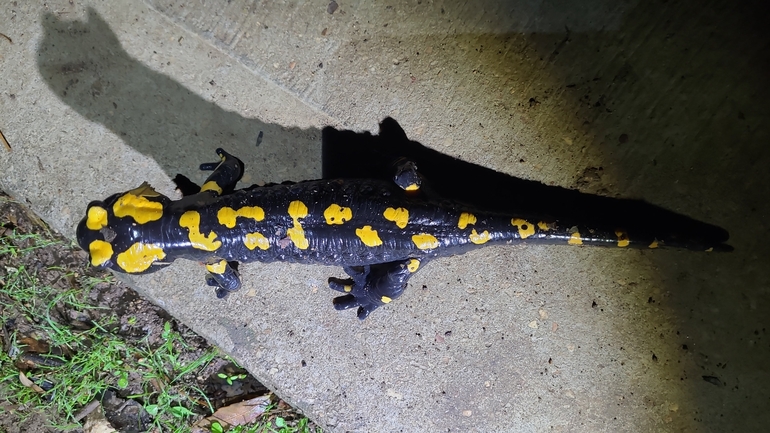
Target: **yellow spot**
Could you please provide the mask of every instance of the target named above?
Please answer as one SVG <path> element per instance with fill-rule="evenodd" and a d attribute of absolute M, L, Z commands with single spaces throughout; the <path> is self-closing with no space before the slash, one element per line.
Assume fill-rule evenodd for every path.
<path fill-rule="evenodd" d="M 411 184 L 405 188 L 403 188 L 407 191 L 415 191 L 419 189 L 420 187 L 419 185 L 415 184 Z"/>
<path fill-rule="evenodd" d="M 371 247 L 382 245 L 382 242 L 378 235 L 377 231 L 372 229 L 372 227 L 367 225 L 361 228 L 357 228 L 355 231 L 356 235 L 360 238 L 363 243 L 368 246 Z"/>
<path fill-rule="evenodd" d="M 295 226 L 287 230 L 287 234 L 292 241 L 298 248 L 303 249 L 307 249 L 309 246 L 309 242 L 304 235 L 304 231 L 301 227 L 299 223 L 295 223 Z"/>
<path fill-rule="evenodd" d="M 618 247 L 626 247 L 630 244 L 629 238 L 626 232 L 622 230 L 616 230 L 615 233 L 618 238 Z"/>
<path fill-rule="evenodd" d="M 439 245 L 437 238 L 432 235 L 423 233 L 421 234 L 413 235 L 412 239 L 417 248 L 423 250 L 437 248 Z"/>
<path fill-rule="evenodd" d="M 477 219 L 476 219 L 475 215 L 471 214 L 472 213 L 462 212 L 459 218 L 458 224 L 458 228 L 463 229 L 465 229 L 468 225 L 472 225 L 476 223 Z"/>
<path fill-rule="evenodd" d="M 336 204 L 332 204 L 324 211 L 324 215 L 327 225 L 342 224 L 352 219 L 352 210 L 347 207 L 342 207 Z"/>
<path fill-rule="evenodd" d="M 351 292 L 353 287 L 352 285 L 344 285 L 343 288 L 343 290 L 347 293 Z"/>
<path fill-rule="evenodd" d="M 517 226 L 520 238 L 525 239 L 530 236 L 535 234 L 535 226 L 523 219 L 519 218 L 514 218 L 510 221 L 513 226 Z"/>
<path fill-rule="evenodd" d="M 256 221 L 262 221 L 265 216 L 264 210 L 260 207 L 256 206 L 247 206 L 239 209 L 237 211 L 229 207 L 222 207 L 217 213 L 217 217 L 220 224 L 230 228 L 234 228 L 236 224 L 236 218 L 241 217 L 253 219 Z"/>
<path fill-rule="evenodd" d="M 97 206 L 93 206 L 88 209 L 86 225 L 88 229 L 96 231 L 108 225 L 108 216 L 107 212 L 104 208 Z"/>
<path fill-rule="evenodd" d="M 137 223 L 142 224 L 152 221 L 159 220 L 163 214 L 163 207 L 161 203 L 151 201 L 144 197 L 135 195 L 129 192 L 125 194 L 116 201 L 113 207 L 113 212 L 115 216 L 121 218 L 127 216 L 131 216 Z"/>
<path fill-rule="evenodd" d="M 649 246 L 649 248 L 654 249 L 654 248 L 658 248 L 659 245 L 657 239 L 655 239 Z"/>
<path fill-rule="evenodd" d="M 408 210 L 404 208 L 398 208 L 394 209 L 389 207 L 384 211 L 383 215 L 386 220 L 394 222 L 400 228 L 405 228 L 408 222 L 409 214 Z"/>
<path fill-rule="evenodd" d="M 392 300 L 391 298 L 386 296 L 382 296 L 381 299 L 382 302 L 386 304 L 391 302 Z"/>
<path fill-rule="evenodd" d="M 288 212 L 291 218 L 295 219 L 302 218 L 306 217 L 308 213 L 308 209 L 306 205 L 302 202 L 297 200 L 298 201 L 292 201 L 289 205 Z"/>
<path fill-rule="evenodd" d="M 416 259 L 412 259 L 408 262 L 407 266 L 408 270 L 412 273 L 416 272 L 418 270 L 420 263 L 420 261 Z"/>
<path fill-rule="evenodd" d="M 489 232 L 485 230 L 485 231 L 480 234 L 477 233 L 475 229 L 473 229 L 469 237 L 470 241 L 475 244 L 479 245 L 483 244 L 487 242 L 491 239 Z"/>
<path fill-rule="evenodd" d="M 254 251 L 254 248 L 258 247 L 263 250 L 267 250 L 269 247 L 269 241 L 265 236 L 258 232 L 248 233 L 244 236 L 244 243 L 247 248 Z"/>
<path fill-rule="evenodd" d="M 540 230 L 545 231 L 547 231 L 551 229 L 551 228 L 548 223 L 547 223 L 543 221 L 539 221 L 537 225 Z"/>
<path fill-rule="evenodd" d="M 166 255 L 162 248 L 154 244 L 148 244 L 137 242 L 124 252 L 117 255 L 116 262 L 119 267 L 128 273 L 139 273 L 144 271 L 150 267 L 157 260 L 163 259 Z"/>
<path fill-rule="evenodd" d="M 582 240 L 581 236 L 579 232 L 574 232 L 568 240 L 568 244 L 573 245 L 582 245 Z"/>
<path fill-rule="evenodd" d="M 209 181 L 205 183 L 204 183 L 201 188 L 201 192 L 208 191 L 213 191 L 217 193 L 217 195 L 221 195 L 223 191 L 221 187 L 214 181 Z"/>
<path fill-rule="evenodd" d="M 216 274 L 222 274 L 226 271 L 227 265 L 227 261 L 225 260 L 220 260 L 220 261 L 214 264 L 208 264 L 206 265 L 206 269 L 210 272 Z"/>
<path fill-rule="evenodd" d="M 308 208 L 302 201 L 293 201 L 289 204 L 288 213 L 293 220 L 293 227 L 287 230 L 287 234 L 294 244 L 301 249 L 308 249 L 309 243 L 304 234 L 304 230 L 299 222 L 299 218 L 305 218 L 308 214 Z"/>
<path fill-rule="evenodd" d="M 207 235 L 203 235 L 200 231 L 200 213 L 196 211 L 187 211 L 180 217 L 179 225 L 184 228 L 187 228 L 189 232 L 188 236 L 193 248 L 208 251 L 213 251 L 217 249 L 221 246 L 221 242 L 215 240 L 218 236 L 212 231 Z"/>
<path fill-rule="evenodd" d="M 113 253 L 112 245 L 105 241 L 99 240 L 95 240 L 89 244 L 89 251 L 91 258 L 91 264 L 94 266 L 99 266 L 105 263 L 112 257 Z"/>

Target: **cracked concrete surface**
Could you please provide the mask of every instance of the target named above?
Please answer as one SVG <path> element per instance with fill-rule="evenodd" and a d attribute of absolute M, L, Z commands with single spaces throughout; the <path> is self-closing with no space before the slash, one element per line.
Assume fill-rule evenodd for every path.
<path fill-rule="evenodd" d="M 638 198 L 729 229 L 735 253 L 714 255 L 669 251 L 648 252 L 559 247 L 496 247 L 433 262 L 413 278 L 407 293 L 360 324 L 351 312 L 334 312 L 325 279 L 343 274 L 339 268 L 279 264 L 242 266 L 245 289 L 224 301 L 216 301 L 197 264 L 182 261 L 159 273 L 129 280 L 135 288 L 236 358 L 268 386 L 330 431 L 755 431 L 767 424 L 768 378 L 768 247 L 762 235 L 767 232 L 768 200 L 768 35 L 761 3 L 682 2 L 657 4 L 593 0 L 578 6 L 566 1 L 508 2 L 339 2 L 332 14 L 328 2 L 215 1 L 192 4 L 168 0 L 12 2 L 0 9 L 1 32 L 13 40 L 0 39 L 3 85 L 0 91 L 0 127 L 13 150 L 0 150 L 1 188 L 26 202 L 55 228 L 70 237 L 88 202 L 148 181 L 165 194 L 175 196 L 170 178 L 180 172 L 200 182 L 204 175 L 195 171 L 220 145 L 245 160 L 246 184 L 319 178 L 322 127 L 375 132 L 383 117 L 394 116 L 410 138 L 443 153 L 518 177 L 610 196 Z"/>

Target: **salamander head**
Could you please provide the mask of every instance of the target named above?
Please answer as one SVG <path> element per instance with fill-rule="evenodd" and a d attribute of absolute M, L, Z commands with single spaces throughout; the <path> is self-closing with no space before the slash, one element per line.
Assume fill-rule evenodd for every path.
<path fill-rule="evenodd" d="M 170 201 L 167 197 L 157 192 L 145 182 L 140 187 L 126 192 L 113 195 L 102 201 L 89 202 L 85 218 L 77 226 L 77 242 L 89 255 L 92 266 L 112 269 L 119 272 L 136 274 L 151 273 L 165 266 L 169 263 L 160 263 L 166 256 L 159 238 L 154 244 L 151 240 L 143 239 L 147 232 L 143 228 L 155 221 L 160 220 L 163 215 L 164 208 Z"/>

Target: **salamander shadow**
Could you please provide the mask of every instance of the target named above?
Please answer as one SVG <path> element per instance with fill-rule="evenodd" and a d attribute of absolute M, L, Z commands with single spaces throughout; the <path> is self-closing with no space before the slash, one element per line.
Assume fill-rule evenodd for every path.
<path fill-rule="evenodd" d="M 696 247 L 700 245 L 716 245 L 716 250 L 729 251 L 733 248 L 724 244 L 729 236 L 726 230 L 664 209 L 639 200 L 621 199 L 599 196 L 514 177 L 440 153 L 409 139 L 396 120 L 387 117 L 380 125 L 380 135 L 337 130 L 328 126 L 323 131 L 323 177 L 328 178 L 357 178 L 374 177 L 389 180 L 393 175 L 393 167 L 400 158 L 412 159 L 437 196 L 455 200 L 476 208 L 537 218 L 558 219 L 596 227 L 618 227 L 647 236 L 670 239 Z"/>
<path fill-rule="evenodd" d="M 297 180 L 318 176 L 319 130 L 291 128 L 244 117 L 237 113 L 225 110 L 212 101 L 205 99 L 157 70 L 166 69 L 168 60 L 177 61 L 170 53 L 160 53 L 154 70 L 133 58 L 124 50 L 115 34 L 97 12 L 89 8 L 86 21 L 66 21 L 51 13 L 42 15 L 43 36 L 38 49 L 38 66 L 42 77 L 56 95 L 79 114 L 94 122 L 102 124 L 139 152 L 152 158 L 172 177 L 179 172 L 194 176 L 190 169 L 215 158 L 214 148 L 222 147 L 244 159 L 256 181 L 282 181 L 270 177 L 290 177 Z M 217 87 L 218 73 L 213 69 L 209 76 L 199 77 L 208 86 L 207 93 L 220 99 L 226 98 L 225 89 Z"/>

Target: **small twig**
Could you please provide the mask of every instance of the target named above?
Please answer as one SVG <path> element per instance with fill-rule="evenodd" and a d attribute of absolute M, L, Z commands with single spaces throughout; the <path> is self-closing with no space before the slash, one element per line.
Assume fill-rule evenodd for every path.
<path fill-rule="evenodd" d="M 97 408 L 100 406 L 100 401 L 95 399 L 94 399 L 78 412 L 74 416 L 75 421 L 79 421 L 95 410 Z"/>
<path fill-rule="evenodd" d="M 4 135 L 0 129 L 0 139 L 8 151 L 11 151 L 12 149 L 10 145 L 4 136 Z"/>
<path fill-rule="evenodd" d="M 6 39 L 12 44 L 13 43 L 12 39 L 8 36 L 2 33 L 0 33 L 0 37 L 1 36 Z"/>

